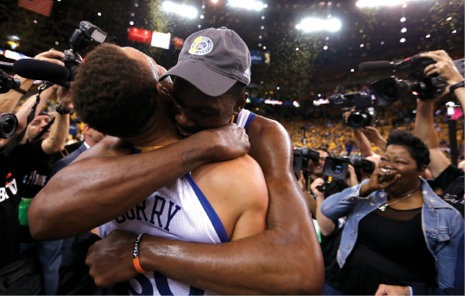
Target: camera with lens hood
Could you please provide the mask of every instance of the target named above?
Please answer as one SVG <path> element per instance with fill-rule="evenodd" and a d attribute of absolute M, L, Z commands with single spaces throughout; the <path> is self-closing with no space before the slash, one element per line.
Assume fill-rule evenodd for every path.
<path fill-rule="evenodd" d="M 327 157 L 325 163 L 323 174 L 326 176 L 330 176 L 336 179 L 346 179 L 350 175 L 348 169 L 348 165 L 351 164 L 357 172 L 361 170 L 368 173 L 373 172 L 376 166 L 373 162 L 358 154 L 351 154 L 350 156 L 342 157 Z"/>
<path fill-rule="evenodd" d="M 319 160 L 319 153 L 317 150 L 309 148 L 296 147 L 295 149 L 294 147 L 293 167 L 294 173 L 298 173 L 301 171 L 305 171 L 307 168 L 308 160 L 313 160 L 311 161 L 318 162 Z"/>
<path fill-rule="evenodd" d="M 361 63 L 358 68 L 362 71 L 370 71 L 389 70 L 393 72 L 404 70 L 409 70 L 408 79 L 404 80 L 396 77 L 384 78 L 372 83 L 372 88 L 379 105 L 387 105 L 412 95 L 416 95 L 423 100 L 428 100 L 436 98 L 444 93 L 448 84 L 437 74 L 426 76 L 423 71 L 427 66 L 436 63 L 433 59 L 421 57 L 419 53 L 418 55 L 395 62 L 383 61 Z M 463 64 L 464 60 L 453 61 L 463 76 Z"/>
<path fill-rule="evenodd" d="M 337 93 L 332 95 L 327 99 L 334 104 L 341 105 L 342 110 L 351 110 L 355 109 L 349 116 L 346 121 L 347 125 L 353 128 L 362 128 L 366 126 L 373 126 L 375 122 L 375 111 L 373 107 L 372 97 L 364 92 L 354 93 L 356 92 L 346 93 L 344 95 L 344 88 L 338 85 L 337 89 Z"/>
<path fill-rule="evenodd" d="M 74 80 L 74 76 L 76 72 L 77 67 L 83 62 L 83 60 L 79 53 L 81 51 L 87 49 L 90 43 L 94 41 L 101 44 L 107 41 L 107 33 L 102 30 L 98 27 L 87 21 L 80 21 L 79 28 L 75 30 L 69 40 L 70 49 L 64 51 L 65 59 L 61 59 L 64 63 L 70 74 L 67 80 L 70 81 Z"/>

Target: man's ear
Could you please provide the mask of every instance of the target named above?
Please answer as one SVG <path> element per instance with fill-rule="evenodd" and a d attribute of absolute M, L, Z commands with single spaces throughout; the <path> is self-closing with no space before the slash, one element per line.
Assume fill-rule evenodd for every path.
<path fill-rule="evenodd" d="M 233 113 L 236 115 L 240 113 L 244 107 L 246 102 L 249 97 L 249 94 L 246 92 L 240 95 L 240 96 L 237 100 L 234 106 Z"/>
<path fill-rule="evenodd" d="M 171 101 L 171 98 L 169 90 L 165 87 L 158 83 L 156 86 L 157 88 L 158 93 L 163 100 L 167 101 Z"/>

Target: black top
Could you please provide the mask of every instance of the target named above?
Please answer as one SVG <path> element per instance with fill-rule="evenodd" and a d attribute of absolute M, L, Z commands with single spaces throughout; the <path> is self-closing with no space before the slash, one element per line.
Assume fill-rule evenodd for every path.
<path fill-rule="evenodd" d="M 45 153 L 41 146 L 43 139 L 31 141 L 23 145 L 18 146 L 12 151 L 10 153 L 7 158 L 10 166 L 14 172 L 15 175 L 18 182 L 18 195 L 19 199 L 24 198 L 33 198 L 46 184 L 51 168 L 52 156 Z M 30 234 L 28 226 L 20 226 L 21 241 L 29 243 L 34 241 Z M 18 214 L 16 218 L 18 221 Z"/>
<path fill-rule="evenodd" d="M 451 164 L 434 180 L 435 185 L 441 188 L 444 194 L 454 195 L 460 198 L 463 198 L 464 192 L 464 178 L 465 172 L 462 170 Z"/>
<path fill-rule="evenodd" d="M 435 279 L 435 260 L 427 247 L 421 224 L 421 208 L 410 210 L 397 210 L 387 207 L 385 212 L 377 210 L 369 214 L 360 221 L 358 238 L 355 246 L 341 272 L 345 293 L 354 295 L 361 294 L 374 294 L 380 284 L 399 285 L 423 284 L 430 287 L 437 286 Z"/>
<path fill-rule="evenodd" d="M 19 193 L 20 197 L 25 197 L 32 198 L 46 185 L 51 168 L 52 156 L 45 153 L 41 146 L 43 139 L 34 140 L 23 145 L 16 147 L 8 156 L 8 160 L 11 166 L 14 170 L 19 182 Z"/>
<path fill-rule="evenodd" d="M 17 189 L 17 182 L 9 167 L 6 159 L 3 154 L 0 154 L 0 269 L 19 258 L 20 230 L 18 215 L 18 209 L 20 198 L 16 193 Z"/>
<path fill-rule="evenodd" d="M 335 289 L 341 290 L 342 288 L 340 281 L 340 268 L 337 261 L 337 253 L 340 243 L 342 234 L 343 226 L 343 219 L 341 218 L 336 220 L 332 220 L 335 226 L 335 229 L 331 235 L 327 236 L 321 235 L 321 247 L 324 260 L 325 268 L 325 282 Z"/>

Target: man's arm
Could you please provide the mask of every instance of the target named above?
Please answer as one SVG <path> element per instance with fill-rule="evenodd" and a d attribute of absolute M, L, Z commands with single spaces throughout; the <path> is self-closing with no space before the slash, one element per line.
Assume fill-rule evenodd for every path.
<path fill-rule="evenodd" d="M 232 124 L 220 129 L 201 132 L 186 139 L 151 152 L 133 155 L 123 155 L 131 152 L 121 147 L 119 143 L 115 144 L 115 138 L 107 137 L 81 155 L 76 161 L 57 173 L 35 197 L 32 202 L 28 212 L 31 233 L 34 238 L 42 240 L 50 240 L 71 237 L 99 226 L 123 214 L 148 197 L 152 193 L 203 164 L 213 161 L 233 159 L 248 152 L 249 146 L 248 138 L 243 129 Z M 73 198 L 64 199 L 65 195 Z"/>
<path fill-rule="evenodd" d="M 37 95 L 35 94 L 29 97 L 16 114 L 16 116 L 18 120 L 18 129 L 17 133 L 18 133 L 26 126 L 27 122 L 27 117 L 29 114 L 34 104 L 35 104 Z M 55 86 L 54 87 L 50 87 L 43 91 L 41 95 L 40 96 L 40 100 L 36 108 L 36 111 L 35 116 L 37 116 L 40 111 L 45 103 L 56 90 L 59 87 Z"/>
<path fill-rule="evenodd" d="M 361 154 L 365 157 L 373 156 L 374 154 L 372 150 L 370 142 L 366 136 L 362 131 L 362 130 L 358 128 L 354 128 L 352 129 L 353 131 L 354 137 L 356 144 L 359 149 Z"/>
<path fill-rule="evenodd" d="M 424 101 L 417 99 L 417 111 L 416 118 L 414 135 L 418 137 L 428 146 L 430 154 L 430 161 L 428 168 L 431 172 L 433 178 L 437 178 L 451 163 L 449 159 L 443 154 L 439 147 L 439 139 L 435 130 L 433 114 L 434 114 L 434 103 L 438 100 L 430 100 Z"/>
<path fill-rule="evenodd" d="M 19 92 L 14 90 L 10 90 L 9 92 L 0 95 L 0 112 L 6 112 L 10 113 L 13 112 L 23 94 Z M 61 61 L 54 58 L 64 58 L 64 54 L 62 52 L 51 50 L 37 55 L 34 59 L 39 60 L 55 63 L 64 67 L 64 63 Z M 15 75 L 15 78 L 19 79 L 21 83 L 21 89 L 28 91 L 27 90 L 33 85 L 34 80 L 25 78 Z"/>
<path fill-rule="evenodd" d="M 15 109 L 20 99 L 23 95 L 22 93 L 12 89 L 4 94 L 0 94 L 0 112 L 10 113 L 14 112 Z M 21 89 L 23 89 L 27 91 L 32 86 L 33 82 L 33 80 L 28 79 L 15 75 L 15 78 L 20 80 L 21 84 Z"/>
<path fill-rule="evenodd" d="M 376 128 L 371 126 L 368 126 L 362 129 L 363 134 L 367 137 L 370 142 L 373 143 L 382 149 L 383 151 L 386 150 L 386 146 L 387 142 L 380 134 Z"/>
<path fill-rule="evenodd" d="M 60 114 L 57 110 L 54 123 L 52 126 L 49 137 L 46 138 L 42 143 L 42 147 L 43 151 L 47 154 L 52 154 L 57 153 L 63 150 L 65 146 L 67 136 L 69 132 L 69 114 Z M 72 108 L 71 98 L 69 94 L 69 89 L 62 87 L 58 87 L 58 95 L 57 105 L 60 105 L 65 108 L 70 109 Z M 54 87 L 55 91 L 57 88 Z"/>
<path fill-rule="evenodd" d="M 250 237 L 232 242 L 214 245 L 177 241 L 151 236 L 145 236 L 140 246 L 140 257 L 141 265 L 144 270 L 155 270 L 168 277 L 196 287 L 210 290 L 222 294 L 321 294 L 324 278 L 324 267 L 320 245 L 310 217 L 303 193 L 299 186 L 292 170 L 292 151 L 289 138 L 284 128 L 276 122 L 257 116 L 248 129 L 251 142 L 250 154 L 260 165 L 264 174 L 270 198 L 270 202 L 267 219 L 267 230 Z M 118 282 L 130 279 L 136 274 L 131 259 L 135 239 L 135 235 L 127 232 L 113 232 L 97 246 L 92 246 L 92 256 L 88 256 L 86 263 L 91 267 L 90 272 L 96 284 L 102 286 L 111 286 Z"/>

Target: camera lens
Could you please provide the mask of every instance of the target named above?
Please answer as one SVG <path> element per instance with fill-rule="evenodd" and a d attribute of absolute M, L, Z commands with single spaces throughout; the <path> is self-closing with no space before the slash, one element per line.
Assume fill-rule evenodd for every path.
<path fill-rule="evenodd" d="M 0 113 L 0 138 L 7 139 L 13 136 L 16 132 L 18 124 L 18 121 L 15 115 L 10 113 Z"/>
<path fill-rule="evenodd" d="M 339 174 L 341 174 L 343 170 L 342 166 L 340 165 L 336 165 L 334 169 L 334 173 Z"/>
<path fill-rule="evenodd" d="M 395 86 L 396 85 L 388 84 L 383 88 L 383 92 L 385 96 L 389 98 L 393 98 L 397 97 L 397 90 Z"/>
<path fill-rule="evenodd" d="M 348 117 L 347 121 L 347 125 L 351 127 L 356 128 L 364 127 L 367 120 L 367 115 L 359 112 L 354 112 Z"/>

